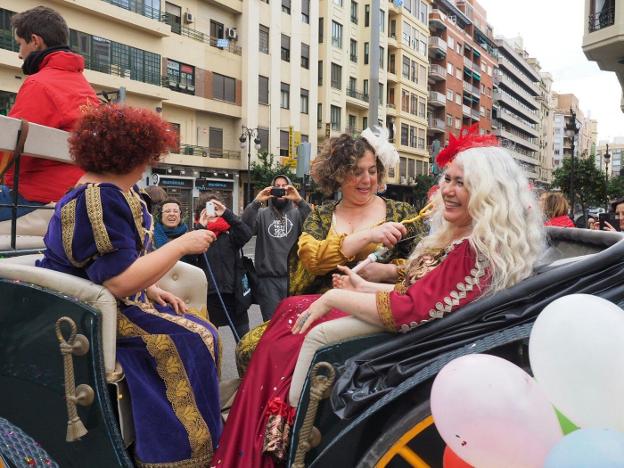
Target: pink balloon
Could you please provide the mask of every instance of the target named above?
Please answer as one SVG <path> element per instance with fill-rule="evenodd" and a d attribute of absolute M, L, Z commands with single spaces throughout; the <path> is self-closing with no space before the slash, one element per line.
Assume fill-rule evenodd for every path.
<path fill-rule="evenodd" d="M 516 468 L 542 467 L 550 450 L 563 436 L 554 408 L 531 376 L 515 365 L 499 357 L 483 354 L 472 354 L 455 359 L 441 370 L 434 381 L 431 394 L 431 409 L 438 432 L 452 451 L 463 460 L 480 468 Z"/>

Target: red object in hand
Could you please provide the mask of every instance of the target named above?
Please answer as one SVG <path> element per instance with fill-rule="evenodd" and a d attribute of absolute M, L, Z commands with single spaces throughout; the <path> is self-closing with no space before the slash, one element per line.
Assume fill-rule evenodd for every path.
<path fill-rule="evenodd" d="M 446 446 L 443 457 L 443 468 L 473 468 L 472 465 L 468 464 L 452 451 L 450 447 Z"/>

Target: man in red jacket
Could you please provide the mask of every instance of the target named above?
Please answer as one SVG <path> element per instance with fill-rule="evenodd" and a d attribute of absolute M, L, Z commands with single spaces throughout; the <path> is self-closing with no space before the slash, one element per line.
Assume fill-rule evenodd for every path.
<path fill-rule="evenodd" d="M 84 60 L 80 55 L 72 53 L 68 45 L 69 28 L 61 15 L 50 8 L 40 6 L 14 15 L 11 21 L 19 47 L 19 56 L 23 61 L 22 70 L 27 77 L 17 95 L 9 116 L 70 132 L 84 107 L 97 105 L 99 101 L 94 91 L 83 76 Z M 18 203 L 34 206 L 20 209 L 17 216 L 22 216 L 45 204 L 58 201 L 77 181 L 83 173 L 77 166 L 38 158 L 22 157 L 20 163 Z M 5 186 L 0 185 L 0 204 L 13 203 L 12 189 L 14 182 L 13 166 L 6 171 Z M 0 211 L 0 222 L 11 218 L 11 208 L 3 207 Z"/>

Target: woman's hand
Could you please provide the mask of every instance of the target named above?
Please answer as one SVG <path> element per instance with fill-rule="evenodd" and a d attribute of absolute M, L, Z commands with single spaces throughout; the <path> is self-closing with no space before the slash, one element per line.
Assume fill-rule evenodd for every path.
<path fill-rule="evenodd" d="M 391 248 L 408 232 L 406 228 L 403 224 L 396 222 L 386 222 L 370 230 L 369 233 L 371 242 L 379 243 L 383 243 L 384 247 Z"/>
<path fill-rule="evenodd" d="M 617 231 L 610 223 L 605 220 L 604 222 L 604 226 L 603 231 L 608 231 L 617 232 Z"/>
<path fill-rule="evenodd" d="M 343 289 L 357 291 L 365 291 L 365 287 L 368 282 L 365 280 L 356 273 L 355 273 L 349 268 L 345 266 L 338 265 L 337 268 L 344 274 L 332 274 L 332 286 L 337 289 Z"/>
<path fill-rule="evenodd" d="M 395 283 L 398 278 L 397 266 L 393 264 L 384 264 L 375 262 L 367 265 L 360 270 L 359 270 L 358 274 L 365 280 L 376 283 Z"/>
<path fill-rule="evenodd" d="M 182 299 L 178 297 L 173 294 L 162 289 L 155 285 L 153 285 L 146 289 L 146 294 L 148 298 L 159 305 L 164 306 L 168 304 L 173 308 L 176 313 L 181 315 L 188 311 L 188 307 Z"/>
<path fill-rule="evenodd" d="M 329 312 L 331 308 L 327 303 L 327 293 L 325 293 L 310 306 L 307 310 L 300 314 L 292 328 L 292 334 L 304 334 L 309 329 L 313 322 L 314 322 Z"/>
<path fill-rule="evenodd" d="M 181 256 L 189 254 L 201 254 L 207 251 L 212 242 L 217 238 L 212 231 L 202 229 L 189 232 L 172 241 L 176 243 L 181 251 Z"/>
<path fill-rule="evenodd" d="M 286 192 L 284 198 L 292 201 L 296 203 L 299 203 L 302 199 L 301 195 L 299 193 L 295 187 L 291 185 L 287 185 L 285 188 Z"/>
<path fill-rule="evenodd" d="M 217 217 L 218 217 L 222 216 L 226 209 L 226 206 L 222 203 L 217 200 L 214 200 L 213 198 L 212 203 L 214 204 L 215 208 L 215 213 Z"/>

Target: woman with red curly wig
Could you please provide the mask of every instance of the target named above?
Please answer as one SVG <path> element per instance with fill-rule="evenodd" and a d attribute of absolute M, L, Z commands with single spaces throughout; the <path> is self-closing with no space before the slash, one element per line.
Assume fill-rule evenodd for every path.
<path fill-rule="evenodd" d="M 69 141 L 71 154 L 76 164 L 86 172 L 76 186 L 59 201 L 45 237 L 46 250 L 39 266 L 85 278 L 106 287 L 118 300 L 117 358 L 123 367 L 129 387 L 136 436 L 135 455 L 138 466 L 208 466 L 221 432 L 218 386 L 219 348 L 217 330 L 196 316 L 189 314 L 183 300 L 159 288 L 156 283 L 185 254 L 203 254 L 214 240 L 214 234 L 207 230 L 191 231 L 152 252 L 153 220 L 135 184 L 149 165 L 157 162 L 161 154 L 174 144 L 174 137 L 167 124 L 151 111 L 113 105 L 93 110 L 80 119 Z"/>

